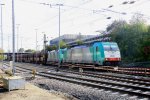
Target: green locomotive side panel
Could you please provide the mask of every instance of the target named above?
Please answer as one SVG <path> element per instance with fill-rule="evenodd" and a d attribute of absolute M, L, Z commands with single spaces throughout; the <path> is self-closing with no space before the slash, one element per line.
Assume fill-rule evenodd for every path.
<path fill-rule="evenodd" d="M 67 50 L 64 50 L 64 52 L 63 57 L 65 61 L 67 58 Z"/>
<path fill-rule="evenodd" d="M 94 62 L 94 50 L 93 46 L 89 46 L 91 47 L 89 48 L 90 50 L 91 55 L 92 53 L 92 62 Z"/>
<path fill-rule="evenodd" d="M 94 42 L 93 49 L 93 59 L 94 63 L 101 65 L 103 64 L 104 60 L 104 50 L 101 42 L 96 42 L 95 44 Z"/>
<path fill-rule="evenodd" d="M 66 50 L 64 49 L 60 49 L 58 52 L 58 60 L 63 61 L 64 59 L 64 54 Z"/>

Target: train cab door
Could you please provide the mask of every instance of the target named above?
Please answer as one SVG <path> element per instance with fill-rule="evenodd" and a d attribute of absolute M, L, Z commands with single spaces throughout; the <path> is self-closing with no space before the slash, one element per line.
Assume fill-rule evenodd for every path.
<path fill-rule="evenodd" d="M 94 46 L 94 62 L 99 65 L 101 65 L 101 56 L 100 47 L 98 46 Z"/>
<path fill-rule="evenodd" d="M 101 57 L 100 56 L 100 47 L 98 46 L 96 46 L 96 59 L 98 65 Z"/>

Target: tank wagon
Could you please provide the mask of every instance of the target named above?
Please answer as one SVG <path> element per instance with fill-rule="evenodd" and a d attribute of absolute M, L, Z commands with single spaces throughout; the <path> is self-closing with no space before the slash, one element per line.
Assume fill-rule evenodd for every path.
<path fill-rule="evenodd" d="M 67 49 L 68 48 L 57 50 L 59 51 L 55 50 L 48 52 L 48 54 L 47 63 L 56 62 L 58 62 L 60 60 L 61 63 L 65 63 L 80 64 L 85 64 L 102 65 L 119 65 L 117 64 L 121 61 L 121 57 L 119 48 L 117 44 L 118 43 L 112 42 L 96 42 L 92 44 L 87 46 L 88 45 L 77 46 Z"/>

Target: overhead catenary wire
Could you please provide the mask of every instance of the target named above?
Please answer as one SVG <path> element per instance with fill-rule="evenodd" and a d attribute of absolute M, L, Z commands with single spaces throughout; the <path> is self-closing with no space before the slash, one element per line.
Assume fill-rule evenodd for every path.
<path fill-rule="evenodd" d="M 46 22 L 41 24 L 38 26 L 38 30 L 39 29 L 44 26 L 44 25 L 57 17 L 58 15 L 54 16 L 53 17 L 48 19 L 49 20 L 44 21 Z M 90 10 L 91 12 L 95 14 L 99 14 L 103 16 L 106 17 L 108 16 L 109 17 L 108 15 L 104 14 L 101 14 L 100 11 L 101 10 Z M 108 11 L 116 13 L 125 15 L 127 13 L 121 13 L 123 12 L 120 13 L 116 11 L 117 12 L 109 10 Z M 77 18 L 76 19 L 82 16 L 79 16 L 71 19 L 75 20 L 73 19 Z M 84 13 L 82 17 L 85 17 Z M 67 21 L 63 21 L 62 23 L 63 23 Z M 105 10 L 107 10 L 106 8 Z M 69 20 L 71 20 L 70 18 Z"/>
<path fill-rule="evenodd" d="M 111 17 L 110 12 L 112 13 L 116 14 L 120 14 L 121 13 L 121 9 L 119 13 L 117 12 L 113 12 L 116 11 L 112 9 L 108 11 L 106 11 L 102 12 L 104 11 L 101 12 L 99 9 L 94 10 L 96 9 L 93 10 L 91 7 L 89 10 L 87 6 L 87 9 L 84 5 L 84 7 L 82 6 L 78 6 L 77 4 L 77 7 L 73 6 L 74 7 L 66 7 L 64 4 L 65 8 L 64 6 L 65 9 L 61 12 L 62 15 L 64 11 L 66 13 L 71 9 L 75 9 L 73 11 L 77 9 L 77 10 L 81 10 L 82 8 L 83 11 L 91 13 L 92 12 L 95 14 L 99 14 L 101 17 L 102 14 L 106 14 L 104 13 L 106 12 L 107 14 L 106 15 L 106 16 L 103 17 L 109 16 L 110 15 Z M 38 25 L 36 26 L 39 26 L 40 29 L 44 28 L 43 29 L 45 28 L 42 27 L 40 27 L 46 24 L 47 23 L 52 23 L 50 21 L 54 19 L 57 19 L 55 18 L 59 15 L 57 13 L 51 20 L 51 17 L 46 20 Z M 72 15 L 72 17 L 72 19 L 69 19 L 70 17 L 68 19 L 64 20 L 62 20 L 62 24 L 64 21 L 64 23 L 68 21 L 66 20 L 71 21 L 72 21 L 72 23 L 77 20 L 78 20 L 80 16 L 80 19 L 82 16 L 82 18 L 86 17 L 84 18 L 88 17 L 83 14 L 83 17 L 82 15 L 78 16 L 74 16 L 74 19 Z M 30 3 L 34 3 L 39 5 L 41 3 L 37 1 L 39 0 L 19 0 L 22 1 L 26 1 Z M 96 18 L 92 16 L 90 16 L 94 18 L 93 19 L 95 18 L 96 21 L 97 16 Z M 52 8 L 58 8 L 53 6 L 52 6 Z M 82 24 L 82 23 L 78 25 L 80 26 L 84 24 Z M 48 4 L 47 7 L 50 7 Z M 71 6 L 73 5 L 69 5 L 67 6 Z M 73 27 L 75 26 L 71 26 L 71 28 Z M 52 27 L 55 26 L 54 24 Z M 135 7 L 134 4 L 133 6 Z M 70 14 L 70 12 L 68 13 Z M 108 12 L 110 13 L 107 13 L 107 12 Z M 127 14 L 129 14 L 128 12 Z M 72 14 L 72 11 L 71 13 Z"/>
<path fill-rule="evenodd" d="M 68 7 L 76 8 L 84 10 L 91 11 L 94 13 L 100 12 L 98 13 L 103 12 L 107 12 L 108 11 L 114 13 L 125 15 L 127 13 L 121 12 L 119 12 L 108 9 L 103 9 L 103 11 L 101 10 L 94 10 L 81 8 L 73 6 L 66 6 Z M 51 5 L 49 4 L 42 3 L 40 4 L 47 5 Z M 101 14 L 102 15 L 106 16 L 107 15 Z M 50 6 L 54 6 L 56 5 L 52 5 Z M 65 6 L 67 5 L 63 5 Z M 110 16 L 110 18 L 111 18 L 111 17 Z M 107 17 L 107 19 L 108 19 L 108 18 Z"/>
<path fill-rule="evenodd" d="M 143 4 L 150 1 L 150 0 L 144 0 L 144 1 L 140 2 L 141 0 L 136 0 L 135 4 L 133 5 L 133 4 L 128 4 L 128 5 L 130 5 L 130 7 L 121 10 L 128 10 L 128 9 L 135 8 L 135 7 L 141 6 Z M 124 4 L 123 6 L 125 6 Z M 139 3 L 138 2 L 139 2 Z M 127 5 L 127 4 L 126 5 Z"/>
<path fill-rule="evenodd" d="M 31 0 L 19 0 L 19 1 L 28 2 L 28 3 L 36 4 L 36 5 L 46 5 L 46 6 L 49 6 L 50 8 L 59 9 L 58 8 L 54 6 L 54 4 L 51 4 L 51 3 L 46 3 L 46 2 L 37 2 L 37 1 L 31 1 Z M 62 9 L 62 10 L 65 10 L 65 9 Z M 53 5 L 53 6 L 52 6 Z"/>
<path fill-rule="evenodd" d="M 124 14 L 124 12 L 120 12 L 116 11 L 106 8 L 95 9 L 91 9 L 83 8 L 75 6 L 67 5 L 63 5 L 65 6 L 79 9 L 84 10 L 95 12 L 100 12 L 98 13 L 103 12 L 111 12 L 121 14 L 125 15 Z"/>
<path fill-rule="evenodd" d="M 63 5 L 67 7 L 81 9 L 81 10 L 94 11 L 92 12 L 97 14 L 103 12 L 109 12 L 116 13 L 124 15 L 128 14 L 124 12 L 120 12 L 109 9 L 103 9 L 103 8 L 100 10 L 94 10 L 81 7 L 68 5 Z M 49 6 L 52 8 L 54 8 L 55 5 L 53 4 L 47 3 L 43 3 L 35 1 L 25 0 L 21 0 L 24 1 L 25 1 L 33 3 L 40 4 L 44 5 Z M 41 24 L 40 25 L 39 27 L 45 24 L 46 23 L 50 22 L 46 20 L 45 23 Z M 54 16 L 51 20 L 50 18 L 51 21 L 54 17 L 55 18 L 59 15 Z M 139 1 L 141 0 L 137 0 L 136 2 Z M 75 18 L 71 18 L 74 19 L 75 19 Z M 90 1 L 92 0 L 88 0 Z M 67 11 L 66 9 L 65 11 Z M 101 15 L 103 15 L 102 13 Z M 75 17 L 77 18 L 79 17 Z"/>
<path fill-rule="evenodd" d="M 39 28 L 50 21 L 58 17 L 58 15 L 56 15 L 46 20 L 45 23 L 40 24 L 38 28 Z M 81 8 L 83 10 L 83 9 L 94 13 L 99 12 L 98 10 L 97 11 L 96 10 L 91 10 L 92 9 L 88 10 L 88 9 Z M 69 10 L 64 10 L 64 12 L 61 12 L 62 15 L 64 13 Z M 49 5 L 45 3 L 40 3 L 44 5 Z M 100 14 L 104 16 L 107 16 L 105 14 Z M 53 4 L 53 5 L 50 6 L 57 6 Z M 77 8 L 77 7 L 72 7 L 72 8 Z M 80 15 L 79 17 L 81 17 Z M 75 19 L 73 18 L 73 19 Z M 65 5 L 64 5 L 65 6 Z M 70 6 L 71 7 L 71 6 Z M 77 17 L 76 17 L 77 18 Z"/>
<path fill-rule="evenodd" d="M 90 25 L 86 23 L 89 23 L 102 20 L 105 18 L 96 18 L 98 19 L 94 19 L 88 22 L 86 22 L 79 25 L 74 26 L 73 28 L 68 29 L 68 33 L 70 30 L 78 29 L 76 28 L 81 28 L 81 26 L 80 25 L 84 25 L 85 28 L 85 25 Z"/>
<path fill-rule="evenodd" d="M 123 14 L 121 13 L 110 10 L 104 9 L 104 10 L 116 13 Z M 96 12 L 100 12 L 100 10 L 90 10 L 91 11 L 94 13 Z M 73 6 L 73 8 L 77 8 L 79 7 L 75 7 Z M 86 9 L 87 10 L 89 11 L 89 9 Z M 71 7 L 72 7 L 72 6 L 68 6 Z M 82 7 L 81 9 L 83 9 Z M 103 10 L 102 12 L 104 12 Z M 106 16 L 105 14 L 104 16 Z M 44 5 L 45 5 L 45 4 L 44 3 Z M 64 4 L 64 6 L 65 6 L 65 5 Z M 85 10 L 85 9 L 84 9 L 84 10 Z"/>
<path fill-rule="evenodd" d="M 88 11 L 92 11 L 94 13 L 100 14 L 106 16 L 106 15 L 99 12 L 110 12 L 114 13 L 123 14 L 123 15 L 127 13 L 121 12 L 119 12 L 108 9 L 103 9 L 103 8 L 99 10 L 91 9 L 80 7 L 76 6 L 66 5 L 64 4 L 65 7 L 75 8 Z M 35 1 L 26 0 L 22 0 L 20 1 L 25 1 L 38 4 L 49 6 L 52 8 L 55 8 L 53 7 L 57 5 L 54 4 L 46 3 L 42 2 L 44 3 Z M 56 16 L 54 16 L 50 18 L 49 19 L 49 20 L 44 21 L 44 23 L 39 25 L 38 27 L 39 29 L 41 25 L 42 26 L 46 23 L 47 23 L 51 20 L 52 20 L 58 16 L 57 14 Z M 69 11 L 67 10 L 65 9 L 65 11 Z M 62 13 L 64 13 L 63 11 Z"/>
<path fill-rule="evenodd" d="M 81 7 L 76 6 L 66 5 L 64 3 L 64 6 L 72 8 L 82 9 L 83 10 L 92 11 L 98 14 L 98 13 L 103 12 L 109 12 L 121 14 L 125 15 L 128 13 L 122 12 L 118 12 L 110 9 L 106 9 L 94 10 Z M 52 7 L 54 7 L 54 4 L 47 3 L 43 3 L 31 0 L 19 0 L 22 1 L 29 2 L 30 3 L 41 4 L 46 5 Z M 43 22 L 43 23 L 39 25 L 39 29 L 41 25 L 42 26 L 46 23 L 47 23 L 51 20 L 52 20 L 58 16 L 57 14 L 56 16 L 51 17 L 53 18 L 48 18 L 50 19 Z M 89 2 L 86 2 L 88 3 L 92 1 L 93 0 L 89 0 Z M 136 2 L 139 1 L 141 0 L 136 0 Z M 148 0 L 146 0 L 146 1 L 147 1 Z M 86 4 L 87 3 L 85 3 L 85 4 Z M 67 11 L 67 10 L 66 9 L 66 11 Z M 74 19 L 75 19 L 75 18 L 74 17 Z"/>
<path fill-rule="evenodd" d="M 65 23 L 66 25 L 66 23 L 71 21 L 72 23 L 77 20 L 80 20 L 77 18 L 81 18 L 79 19 L 87 17 L 90 15 L 90 16 L 94 16 L 96 14 L 92 12 L 89 13 L 89 12 L 85 14 L 84 13 L 78 16 L 71 18 L 66 19 L 68 20 L 64 20 L 60 23 Z M 102 15 L 105 17 L 107 17 L 107 15 Z M 46 23 L 45 22 L 45 24 L 46 24 Z"/>

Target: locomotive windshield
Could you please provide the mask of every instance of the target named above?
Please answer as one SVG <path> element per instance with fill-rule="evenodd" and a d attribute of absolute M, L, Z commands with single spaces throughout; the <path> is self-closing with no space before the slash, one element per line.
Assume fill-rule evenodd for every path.
<path fill-rule="evenodd" d="M 118 51 L 119 49 L 117 45 L 104 45 L 104 50 L 107 51 Z"/>

